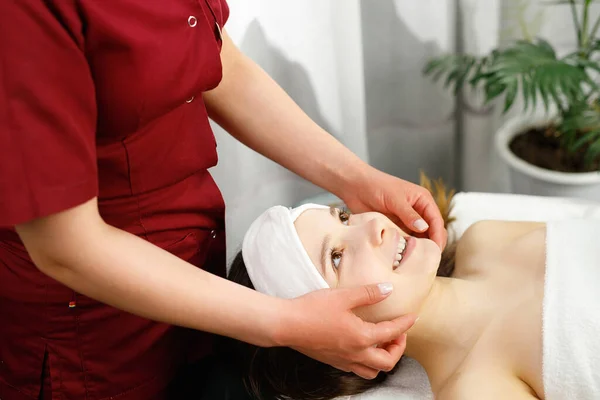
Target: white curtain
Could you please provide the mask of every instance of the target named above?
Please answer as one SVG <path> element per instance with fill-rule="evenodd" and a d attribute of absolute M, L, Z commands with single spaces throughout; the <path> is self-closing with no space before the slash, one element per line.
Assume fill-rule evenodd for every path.
<path fill-rule="evenodd" d="M 492 149 L 492 137 L 502 120 L 498 107 L 483 107 L 476 96 L 468 95 L 457 101 L 450 93 L 422 76 L 421 72 L 428 58 L 447 52 L 458 51 L 482 54 L 523 34 L 519 21 L 526 21 L 530 34 L 545 36 L 562 51 L 574 44 L 568 7 L 548 6 L 534 0 L 285 0 L 229 0 L 231 16 L 226 28 L 242 51 L 262 66 L 313 119 L 362 158 L 378 168 L 416 183 L 420 168 L 432 177 L 439 177 L 460 190 L 503 192 L 507 187 L 506 174 Z M 220 162 L 212 172 L 221 188 L 227 205 L 228 257 L 232 257 L 239 249 L 244 232 L 253 219 L 266 208 L 275 204 L 293 205 L 322 191 L 240 144 L 215 125 Z"/>
<path fill-rule="evenodd" d="M 230 0 L 231 17 L 226 27 L 229 34 L 243 52 L 262 66 L 304 110 L 309 116 L 363 159 L 367 161 L 366 126 L 359 2 L 354 0 L 323 1 L 319 0 L 286 1 L 264 0 Z M 275 204 L 291 205 L 323 191 L 303 180 L 267 159 L 247 149 L 215 126 L 220 162 L 212 172 L 221 188 L 227 204 L 228 255 L 230 259 L 238 250 L 245 231 L 254 218 L 268 207 Z"/>

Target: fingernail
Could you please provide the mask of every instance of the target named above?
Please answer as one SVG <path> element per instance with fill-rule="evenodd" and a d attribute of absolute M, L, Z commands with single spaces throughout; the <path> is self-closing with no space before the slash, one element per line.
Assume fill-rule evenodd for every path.
<path fill-rule="evenodd" d="M 393 287 L 392 283 L 382 283 L 377 285 L 382 295 L 386 295 L 392 292 L 393 288 Z"/>
<path fill-rule="evenodd" d="M 422 219 L 418 219 L 420 220 L 415 221 L 413 225 L 416 230 L 421 231 L 425 231 L 429 227 L 427 223 Z"/>
<path fill-rule="evenodd" d="M 420 317 L 418 317 L 415 319 L 415 323 L 414 321 L 413 325 L 417 323 L 419 321 Z"/>

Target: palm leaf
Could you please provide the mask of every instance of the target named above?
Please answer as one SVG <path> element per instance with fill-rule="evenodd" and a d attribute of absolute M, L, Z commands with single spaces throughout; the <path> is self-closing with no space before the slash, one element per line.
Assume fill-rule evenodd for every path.
<path fill-rule="evenodd" d="M 540 80 L 539 85 L 539 90 L 544 104 L 544 108 L 546 111 L 550 108 L 549 107 L 550 102 L 548 92 L 548 86 L 546 82 Z"/>
<path fill-rule="evenodd" d="M 574 152 L 575 151 L 582 147 L 584 144 L 592 142 L 600 141 L 600 130 L 594 130 L 589 132 L 588 132 L 573 142 L 573 143 L 570 148 L 570 150 Z"/>
<path fill-rule="evenodd" d="M 587 165 L 591 164 L 599 158 L 600 154 L 600 140 L 596 140 L 592 142 L 585 155 L 584 160 L 584 161 Z"/>
<path fill-rule="evenodd" d="M 519 89 L 518 80 L 513 80 L 515 81 L 512 81 L 508 84 L 506 89 L 505 104 L 503 112 L 507 112 L 513 104 Z"/>
<path fill-rule="evenodd" d="M 599 89 L 588 75 L 587 69 L 592 69 L 600 72 L 600 64 L 573 55 L 559 60 L 552 46 L 547 41 L 539 39 L 535 42 L 519 41 L 513 46 L 503 50 L 496 50 L 487 57 L 479 58 L 465 54 L 441 56 L 430 61 L 424 69 L 424 75 L 432 75 L 435 82 L 445 75 L 445 87 L 452 86 L 455 94 L 467 84 L 474 88 L 483 83 L 486 104 L 500 96 L 505 94 L 504 112 L 508 111 L 513 105 L 520 90 L 525 102 L 525 109 L 536 106 L 539 95 L 547 112 L 553 103 L 561 110 L 573 103 L 580 102 L 586 98 L 585 87 Z"/>
<path fill-rule="evenodd" d="M 554 58 L 556 58 L 556 54 L 554 49 L 553 48 L 550 44 L 550 43 L 545 40 L 541 38 L 537 38 L 537 44 L 542 52 Z"/>
<path fill-rule="evenodd" d="M 522 76 L 521 79 L 522 96 L 524 101 L 524 109 L 526 112 L 529 108 L 530 98 L 532 101 L 532 108 L 535 108 L 536 100 L 535 102 L 536 93 L 536 89 L 534 85 L 532 85 L 528 76 Z"/>
<path fill-rule="evenodd" d="M 600 40 L 596 39 L 594 39 L 587 50 L 588 54 L 590 56 L 600 50 Z M 597 20 L 600 21 L 600 18 Z"/>
<path fill-rule="evenodd" d="M 561 133 L 561 138 L 563 145 L 569 152 L 573 153 L 578 150 L 584 145 L 588 145 L 584 158 L 584 162 L 589 165 L 600 157 L 600 112 L 593 104 L 583 103 L 573 104 L 565 113 L 562 120 L 557 128 Z"/>
<path fill-rule="evenodd" d="M 444 86 L 447 88 L 453 84 L 455 95 L 463 87 L 465 82 L 477 71 L 481 69 L 483 60 L 470 55 L 458 54 L 460 55 L 445 55 L 434 59 L 427 63 L 423 71 L 424 75 L 431 75 L 434 82 L 439 80 L 442 76 L 446 75 L 446 80 Z"/>
<path fill-rule="evenodd" d="M 597 72 L 600 72 L 600 65 L 595 61 L 583 58 L 577 55 L 573 57 L 569 58 L 575 65 L 581 68 L 584 68 L 591 69 Z"/>
<path fill-rule="evenodd" d="M 595 86 L 595 84 L 588 75 L 585 68 L 581 68 L 582 64 L 575 64 L 566 60 L 558 59 L 553 48 L 545 41 L 539 39 L 536 43 L 520 41 L 513 46 L 501 52 L 488 69 L 486 78 L 489 82 L 486 86 L 486 101 L 490 101 L 499 95 L 502 88 L 507 91 L 508 100 L 505 106 L 505 110 L 509 109 L 514 100 L 513 93 L 515 87 L 522 86 L 522 91 L 527 102 L 536 102 L 538 93 L 542 96 L 547 111 L 551 101 L 561 109 L 572 103 L 585 98 L 584 85 Z"/>

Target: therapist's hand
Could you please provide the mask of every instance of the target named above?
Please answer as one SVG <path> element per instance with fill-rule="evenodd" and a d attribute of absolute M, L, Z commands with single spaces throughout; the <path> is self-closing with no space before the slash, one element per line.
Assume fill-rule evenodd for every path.
<path fill-rule="evenodd" d="M 446 247 L 447 235 L 442 216 L 430 192 L 426 189 L 420 186 L 374 169 L 370 168 L 365 175 L 346 189 L 340 196 L 351 211 L 356 213 L 372 211 L 376 211 L 386 215 L 407 232 L 413 231 L 423 236 L 426 231 L 427 236 L 437 244 L 442 250 Z"/>
<path fill-rule="evenodd" d="M 405 332 L 415 323 L 416 315 L 406 315 L 394 320 L 375 324 L 364 321 L 353 313 L 353 309 L 377 303 L 388 297 L 391 287 L 388 283 L 386 291 L 386 285 L 372 285 L 348 289 L 323 289 L 292 300 L 285 318 L 281 323 L 280 344 L 294 349 L 310 357 L 347 372 L 352 372 L 366 379 L 374 379 L 380 371 L 389 371 L 396 365 L 405 350 L 406 342 Z"/>

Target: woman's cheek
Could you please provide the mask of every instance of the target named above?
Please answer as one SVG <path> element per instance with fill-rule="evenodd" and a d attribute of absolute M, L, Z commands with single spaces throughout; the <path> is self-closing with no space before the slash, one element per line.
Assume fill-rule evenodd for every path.
<path fill-rule="evenodd" d="M 349 273 L 353 275 L 353 279 L 357 284 L 362 285 L 375 283 L 390 282 L 388 281 L 394 277 L 390 275 L 394 272 L 391 265 L 387 266 L 383 264 L 380 260 L 373 257 L 363 257 L 357 256 L 352 259 Z"/>

